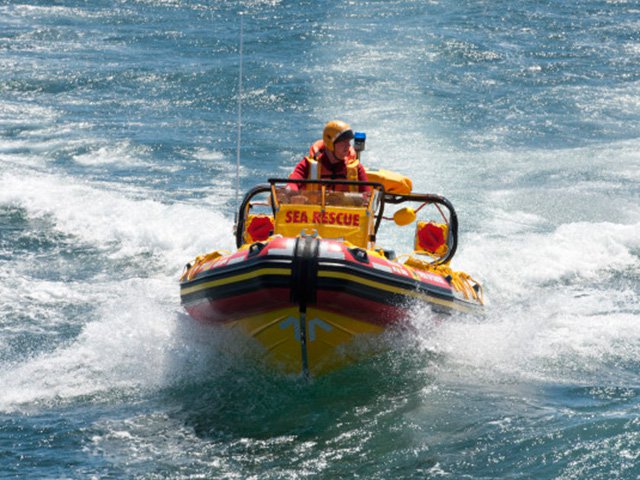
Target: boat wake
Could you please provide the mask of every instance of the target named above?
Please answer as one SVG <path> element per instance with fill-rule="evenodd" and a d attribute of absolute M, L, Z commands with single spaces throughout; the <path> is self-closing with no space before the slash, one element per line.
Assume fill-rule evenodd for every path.
<path fill-rule="evenodd" d="M 462 317 L 439 323 L 437 328 L 428 327 L 423 336 L 424 348 L 442 355 L 443 366 L 438 370 L 453 378 L 479 384 L 524 382 L 531 383 L 581 384 L 585 383 L 606 384 L 635 384 L 640 352 L 640 326 L 637 321 L 640 310 L 640 224 L 627 224 L 577 222 L 563 225 L 550 232 L 523 232 L 499 236 L 487 233 L 475 233 L 465 240 L 460 257 L 473 271 L 483 272 L 479 279 L 486 285 L 488 302 L 484 318 Z"/>
<path fill-rule="evenodd" d="M 161 391 L 191 384 L 214 385 L 229 374 L 251 385 L 263 370 L 247 368 L 240 360 L 251 355 L 251 349 L 241 340 L 203 329 L 195 322 L 184 322 L 176 289 L 177 271 L 186 252 L 198 253 L 214 241 L 222 241 L 229 236 L 214 225 L 230 230 L 230 222 L 208 208 L 185 204 L 167 205 L 124 192 L 85 183 L 67 181 L 54 175 L 19 176 L 6 173 L 0 179 L 0 205 L 14 226 L 11 240 L 41 237 L 51 239 L 30 254 L 9 259 L 2 267 L 3 314 L 15 319 L 3 341 L 0 410 L 9 411 L 89 399 L 108 402 L 144 391 Z M 547 233 L 536 227 L 498 233 L 481 231 L 466 233 L 458 261 L 481 275 L 489 301 L 484 316 L 435 315 L 429 308 L 415 307 L 411 312 L 412 332 L 391 333 L 385 340 L 393 348 L 370 361 L 334 374 L 328 381 L 347 382 L 399 364 L 425 388 L 434 381 L 507 384 L 522 382 L 615 384 L 621 382 L 634 383 L 640 355 L 639 280 L 640 224 L 627 224 L 578 222 L 561 226 Z M 34 262 L 61 255 L 48 269 L 33 269 Z M 27 336 L 33 340 L 24 349 Z"/>

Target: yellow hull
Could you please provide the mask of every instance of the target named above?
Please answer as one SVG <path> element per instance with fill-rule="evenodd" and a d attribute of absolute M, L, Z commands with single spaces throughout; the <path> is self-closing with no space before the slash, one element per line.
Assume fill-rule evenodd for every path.
<path fill-rule="evenodd" d="M 354 362 L 364 352 L 355 350 L 353 342 L 354 337 L 365 337 L 369 334 L 376 335 L 384 331 L 384 327 L 313 307 L 307 308 L 306 312 L 301 312 L 295 307 L 274 311 L 268 312 L 234 321 L 231 326 L 242 329 L 245 333 L 256 339 L 265 349 L 267 362 L 286 373 L 320 375 Z"/>

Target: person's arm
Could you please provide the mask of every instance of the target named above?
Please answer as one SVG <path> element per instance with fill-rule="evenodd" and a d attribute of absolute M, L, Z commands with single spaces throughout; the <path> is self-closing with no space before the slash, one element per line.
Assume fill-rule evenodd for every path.
<path fill-rule="evenodd" d="M 307 160 L 305 156 L 298 164 L 297 164 L 293 171 L 289 176 L 290 179 L 299 179 L 303 180 L 308 178 L 308 173 L 309 165 Z M 299 191 L 299 185 L 294 183 L 287 184 L 287 188 L 294 191 Z"/>
<path fill-rule="evenodd" d="M 368 181 L 368 177 L 366 173 L 366 171 L 364 167 L 360 162 L 358 165 L 358 180 L 361 181 Z M 367 185 L 365 186 L 360 186 L 359 189 L 360 192 L 367 192 L 371 191 L 371 186 Z"/>

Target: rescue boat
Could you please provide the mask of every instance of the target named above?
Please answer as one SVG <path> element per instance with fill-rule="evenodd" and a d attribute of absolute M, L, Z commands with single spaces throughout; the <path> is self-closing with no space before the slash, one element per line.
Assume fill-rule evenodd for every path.
<path fill-rule="evenodd" d="M 199 256 L 187 264 L 180 280 L 181 302 L 190 316 L 201 322 L 239 329 L 260 343 L 268 362 L 287 372 L 305 375 L 318 375 L 350 363 L 357 357 L 349 348 L 357 338 L 375 336 L 402 322 L 416 303 L 427 304 L 437 311 L 475 312 L 483 307 L 482 286 L 466 273 L 452 270 L 450 266 L 458 245 L 458 220 L 453 205 L 441 195 L 411 193 L 411 181 L 405 177 L 395 178 L 392 172 L 368 172 L 370 182 L 295 180 L 296 185 L 305 184 L 303 189 L 291 191 L 291 179 L 271 179 L 249 191 L 241 202 L 235 231 L 237 251 L 218 250 Z M 381 223 L 392 219 L 401 228 L 413 223 L 412 251 L 397 258 L 393 251 L 379 247 L 376 240 Z"/>

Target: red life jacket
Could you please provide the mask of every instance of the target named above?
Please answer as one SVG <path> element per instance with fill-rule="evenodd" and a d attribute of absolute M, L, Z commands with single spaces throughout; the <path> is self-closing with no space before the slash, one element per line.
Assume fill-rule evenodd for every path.
<path fill-rule="evenodd" d="M 309 156 L 305 157 L 308 163 L 308 179 L 316 179 L 320 180 L 331 176 L 332 172 L 324 168 L 322 161 L 326 156 L 325 146 L 323 140 L 319 140 L 310 146 Z M 359 161 L 356 152 L 353 147 L 350 147 L 348 154 L 345 160 L 346 166 L 346 180 L 359 181 Z M 350 191 L 356 192 L 360 190 L 357 185 L 351 185 L 342 187 Z M 317 189 L 310 185 L 306 188 L 310 188 Z"/>

